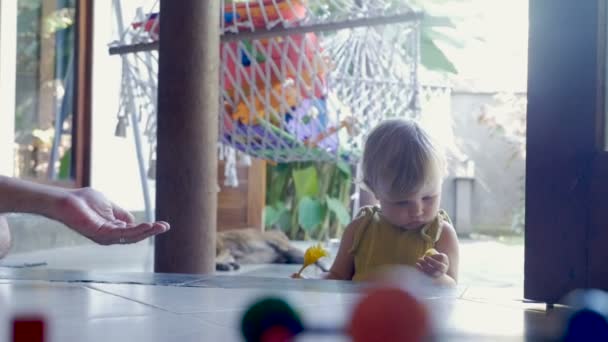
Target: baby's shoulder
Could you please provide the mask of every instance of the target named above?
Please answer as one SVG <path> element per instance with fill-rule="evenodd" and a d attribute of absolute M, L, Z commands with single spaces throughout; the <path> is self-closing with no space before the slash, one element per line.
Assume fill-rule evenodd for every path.
<path fill-rule="evenodd" d="M 344 234 L 357 235 L 361 233 L 371 222 L 377 212 L 378 208 L 373 206 L 367 206 L 359 209 L 358 213 L 355 217 L 347 226 L 345 230 Z"/>
<path fill-rule="evenodd" d="M 458 241 L 458 239 L 456 231 L 451 221 L 447 220 L 443 220 L 441 223 L 438 237 L 437 242 L 446 241 Z"/>
<path fill-rule="evenodd" d="M 356 219 L 362 217 L 370 217 L 377 213 L 379 211 L 379 207 L 375 206 L 365 206 L 360 208 L 356 216 Z"/>
<path fill-rule="evenodd" d="M 351 222 L 350 226 L 357 227 L 363 227 L 369 225 L 372 221 L 377 215 L 379 211 L 379 208 L 375 206 L 366 206 L 359 209 L 359 211 L 355 217 Z"/>

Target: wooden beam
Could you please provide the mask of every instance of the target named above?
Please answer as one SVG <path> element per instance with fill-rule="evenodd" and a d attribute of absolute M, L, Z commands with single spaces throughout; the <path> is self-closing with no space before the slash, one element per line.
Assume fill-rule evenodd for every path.
<path fill-rule="evenodd" d="M 92 74 L 93 52 L 93 29 L 94 25 L 93 4 L 93 0 L 78 0 L 76 7 L 75 54 L 74 75 L 74 119 L 72 147 L 72 173 L 76 187 L 91 186 L 91 163 L 92 107 Z M 56 113 L 57 117 L 60 113 Z"/>
<path fill-rule="evenodd" d="M 156 219 L 170 221 L 172 227 L 171 231 L 156 238 L 155 272 L 207 274 L 214 272 L 217 199 L 217 152 L 219 100 L 219 17 L 220 9 L 218 1 L 184 0 L 177 1 L 161 0 L 160 7 L 162 22 L 160 33 L 159 62 Z"/>
<path fill-rule="evenodd" d="M 247 196 L 247 222 L 249 227 L 253 227 L 262 230 L 264 229 L 263 214 L 265 205 L 266 191 L 266 162 L 258 159 L 252 159 L 252 163 L 248 169 L 248 183 L 247 187 L 248 191 Z"/>

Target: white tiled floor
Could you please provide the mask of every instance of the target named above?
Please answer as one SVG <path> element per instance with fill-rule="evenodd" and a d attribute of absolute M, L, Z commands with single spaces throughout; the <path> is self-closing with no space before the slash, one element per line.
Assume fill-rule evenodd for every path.
<path fill-rule="evenodd" d="M 0 264 L 0 340 L 7 340 L 9 315 L 25 310 L 44 313 L 49 321 L 50 341 L 240 341 L 239 326 L 241 317 L 250 303 L 261 296 L 269 294 L 286 298 L 301 314 L 305 322 L 313 326 L 341 327 L 346 324 L 359 295 L 356 286 L 349 282 L 303 281 L 287 279 L 300 265 L 246 265 L 239 272 L 225 273 L 212 278 L 178 277 L 141 273 L 121 274 L 116 272 L 147 272 L 152 270 L 152 250 L 150 242 L 127 246 L 85 246 L 16 255 L 11 255 Z M 525 340 L 526 335 L 535 334 L 556 335 L 555 319 L 548 318 L 543 305 L 522 302 L 523 266 L 523 246 L 509 246 L 494 242 L 462 241 L 461 246 L 461 286 L 453 291 L 425 295 L 441 340 L 517 340 Z M 306 336 L 297 340 L 318 341 L 347 341 L 342 336 Z M 2 267 L 45 261 L 46 266 L 20 269 Z M 82 272 L 61 272 L 53 269 L 74 269 Z M 314 275 L 315 268 L 306 271 Z"/>
<path fill-rule="evenodd" d="M 152 342 L 169 341 L 184 341 L 189 342 L 212 341 L 239 341 L 238 330 L 233 330 L 208 323 L 195 317 L 188 317 L 167 313 L 158 313 L 153 315 L 116 317 L 92 320 L 62 320 L 54 321 L 51 328 L 49 341 L 92 341 L 96 342 L 119 341 L 148 341 Z"/>
<path fill-rule="evenodd" d="M 153 246 L 147 241 L 138 244 L 122 246 L 103 246 L 91 245 L 48 250 L 19 254 L 11 254 L 0 262 L 0 266 L 5 265 L 19 266 L 25 263 L 47 263 L 39 268 L 94 271 L 129 272 L 151 272 L 153 268 Z M 524 254 L 522 245 L 508 245 L 493 241 L 485 241 L 463 240 L 460 244 L 460 283 L 468 285 L 498 287 L 523 287 L 523 260 Z M 287 277 L 299 268 L 297 265 L 242 265 L 242 269 L 237 272 L 223 272 L 224 275 L 243 275 L 265 277 Z M 313 277 L 319 273 L 318 269 L 311 267 L 305 271 Z M 295 242 L 299 248 L 305 248 L 307 244 Z M 326 264 L 330 265 L 332 260 L 326 260 Z M 332 254 L 335 255 L 335 247 Z"/>
<path fill-rule="evenodd" d="M 0 285 L 0 338 L 8 339 L 9 320 L 15 312 L 42 313 L 47 317 L 50 341 L 240 341 L 239 327 L 242 314 L 252 302 L 267 294 L 284 298 L 301 314 L 305 323 L 310 326 L 345 327 L 360 294 L 354 293 L 347 282 L 344 292 L 335 291 L 335 286 L 329 286 L 327 291 L 306 291 L 297 289 L 302 281 L 286 280 L 283 290 L 275 291 L 255 287 L 256 277 L 227 277 L 215 279 L 216 287 L 196 287 L 93 283 L 70 283 L 20 280 L 12 281 L 9 273 L 3 273 Z M 522 303 L 517 289 L 505 288 L 471 288 L 449 293 L 440 290 L 432 299 L 424 300 L 430 309 L 439 340 L 507 340 L 524 341 L 526 336 L 540 333 L 555 336 L 558 332 L 555 317 L 547 314 L 541 304 Z M 348 340 L 341 337 L 325 336 L 326 340 Z M 306 340 L 319 341 L 318 336 L 310 336 Z M 323 281 L 306 281 L 316 283 L 322 288 Z M 73 279 L 73 275 L 66 274 L 66 278 Z M 15 277 L 22 271 L 14 271 Z M 234 287 L 234 281 L 242 284 Z M 242 285 L 251 281 L 251 286 Z"/>
<path fill-rule="evenodd" d="M 307 307 L 334 306 L 355 302 L 358 297 L 356 294 L 328 292 L 307 292 L 306 296 L 302 296 L 303 291 L 271 291 L 260 288 L 245 289 L 219 288 L 207 288 L 202 292 L 200 288 L 188 287 L 169 287 L 119 284 L 93 284 L 91 288 L 159 308 L 162 308 L 171 312 L 181 314 L 204 313 L 209 312 L 243 310 L 247 308 L 252 302 L 261 297 L 270 296 L 281 296 L 301 308 Z"/>

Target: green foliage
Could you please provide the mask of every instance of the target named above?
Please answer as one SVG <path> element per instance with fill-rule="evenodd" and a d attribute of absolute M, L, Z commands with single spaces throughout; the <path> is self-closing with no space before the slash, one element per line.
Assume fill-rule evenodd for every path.
<path fill-rule="evenodd" d="M 345 163 L 319 163 L 299 163 L 279 164 L 275 166 L 269 166 L 267 170 L 267 200 L 265 210 L 265 226 L 270 227 L 277 227 L 287 232 L 290 238 L 297 239 L 306 238 L 321 239 L 340 236 L 344 225 L 348 224 L 350 217 L 348 208 L 350 201 L 350 191 L 352 183 L 351 166 Z"/>
<path fill-rule="evenodd" d="M 444 45 L 460 48 L 465 47 L 468 38 L 459 33 L 456 23 L 457 22 L 465 19 L 458 17 L 449 12 L 449 9 L 464 4 L 470 4 L 473 0 L 389 0 L 387 3 L 387 8 L 397 10 L 408 5 L 414 9 L 423 12 L 424 16 L 421 23 L 421 44 L 420 48 L 421 60 L 421 64 L 428 69 L 435 71 L 454 74 L 458 73 L 457 69 L 452 62 L 442 47 Z M 341 12 L 340 1 L 330 0 L 318 0 L 310 2 L 309 9 L 316 15 L 320 17 L 330 16 L 332 13 Z M 363 11 L 365 1 L 359 1 Z"/>
<path fill-rule="evenodd" d="M 60 164 L 58 178 L 63 180 L 67 180 L 71 178 L 71 160 L 72 152 L 71 147 L 70 149 L 66 150 L 60 160 Z"/>
<path fill-rule="evenodd" d="M 430 70 L 442 72 L 446 72 L 456 74 L 458 71 L 454 65 L 440 48 L 435 43 L 429 32 L 422 31 L 421 34 L 420 44 L 421 62 L 423 66 Z"/>
<path fill-rule="evenodd" d="M 344 225 L 348 224 L 350 220 L 350 216 L 348 211 L 343 204 L 339 199 L 333 198 L 326 196 L 326 202 L 329 210 L 335 215 L 338 220 L 340 224 Z"/>
<path fill-rule="evenodd" d="M 17 55 L 18 69 L 21 72 L 35 72 L 36 70 L 39 57 L 41 40 L 46 39 L 52 39 L 55 33 L 61 30 L 67 29 L 73 26 L 75 18 L 75 11 L 74 6 L 55 10 L 42 19 L 42 13 L 41 0 L 20 0 L 18 4 L 17 31 L 18 29 L 18 57 Z"/>
<path fill-rule="evenodd" d="M 316 168 L 311 166 L 304 169 L 293 169 L 293 178 L 295 186 L 296 195 L 296 199 L 298 202 L 305 197 L 316 197 L 319 192 L 318 177 Z"/>
<path fill-rule="evenodd" d="M 59 31 L 69 28 L 74 24 L 75 12 L 75 8 L 65 8 L 54 11 L 45 18 L 44 23 L 43 34 L 45 37 L 49 37 Z"/>
<path fill-rule="evenodd" d="M 483 40 L 479 37 L 466 37 L 459 31 L 457 23 L 467 19 L 453 14 L 448 10 L 461 5 L 470 4 L 473 0 L 408 0 L 407 2 L 414 8 L 423 12 L 424 16 L 421 25 L 421 43 L 420 47 L 421 63 L 424 67 L 430 70 L 446 73 L 457 74 L 458 70 L 445 51 L 444 46 L 449 46 L 460 49 L 464 48 L 472 38 L 476 40 Z"/>
<path fill-rule="evenodd" d="M 321 202 L 317 199 L 306 196 L 299 201 L 298 210 L 299 213 L 298 218 L 298 222 L 301 228 L 303 228 L 306 232 L 310 233 L 313 229 L 318 227 L 322 222 L 324 218 L 326 210 Z"/>

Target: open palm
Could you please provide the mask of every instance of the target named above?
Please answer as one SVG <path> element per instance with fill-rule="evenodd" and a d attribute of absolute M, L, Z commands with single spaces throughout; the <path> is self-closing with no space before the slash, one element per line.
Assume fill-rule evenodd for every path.
<path fill-rule="evenodd" d="M 169 223 L 161 221 L 148 223 L 135 224 L 133 216 L 127 211 L 119 207 L 110 201 L 102 194 L 90 188 L 84 188 L 71 191 L 61 202 L 59 211 L 62 215 L 57 219 L 72 229 L 95 242 L 104 245 L 134 243 L 169 230 Z"/>

